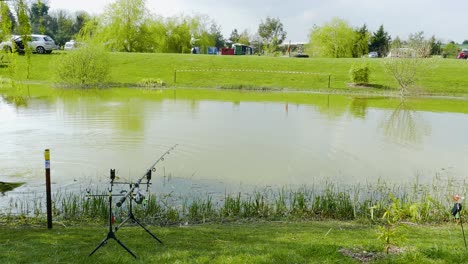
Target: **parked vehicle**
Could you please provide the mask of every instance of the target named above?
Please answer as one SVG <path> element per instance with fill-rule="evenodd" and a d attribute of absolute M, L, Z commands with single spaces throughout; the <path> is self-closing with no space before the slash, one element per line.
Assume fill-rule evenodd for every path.
<path fill-rule="evenodd" d="M 369 52 L 368 57 L 371 58 L 378 58 L 379 57 L 378 52 L 372 51 L 373 52 Z"/>
<path fill-rule="evenodd" d="M 78 42 L 74 41 L 76 40 L 71 40 L 67 42 L 66 42 L 64 46 L 64 50 L 72 50 L 78 48 Z"/>
<path fill-rule="evenodd" d="M 468 59 L 468 49 L 463 49 L 459 54 L 457 57 L 457 59 Z"/>
<path fill-rule="evenodd" d="M 15 36 L 15 35 L 11 37 L 10 40 L 6 41 L 0 43 L 0 50 L 2 50 L 6 52 L 13 52 L 13 51 L 23 54 L 25 50 L 24 49 L 24 45 L 21 38 L 19 36 Z M 13 44 L 14 42 L 14 46 Z"/>
<path fill-rule="evenodd" d="M 44 53 L 50 54 L 53 50 L 57 49 L 56 45 L 53 39 L 46 35 L 41 35 L 34 34 L 30 35 L 31 41 L 28 41 L 28 45 L 32 50 L 34 52 L 40 54 L 46 54 Z M 18 44 L 16 43 L 21 42 L 22 44 L 22 40 L 21 36 L 13 35 L 11 39 L 7 41 L 0 43 L 0 48 L 6 51 L 11 51 L 15 50 L 20 51 L 20 49 L 17 49 Z M 24 53 L 24 44 L 22 50 Z"/>

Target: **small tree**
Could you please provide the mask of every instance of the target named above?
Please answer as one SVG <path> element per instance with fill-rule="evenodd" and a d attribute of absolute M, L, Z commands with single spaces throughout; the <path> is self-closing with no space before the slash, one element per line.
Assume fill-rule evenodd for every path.
<path fill-rule="evenodd" d="M 387 58 L 383 63 L 385 71 L 393 77 L 399 85 L 400 89 L 400 96 L 406 96 L 415 85 L 417 80 L 421 76 L 431 68 L 437 66 L 438 62 L 436 59 L 431 59 L 427 58 L 430 53 L 430 46 L 428 41 L 423 38 L 423 32 L 419 32 L 415 34 L 411 34 L 408 43 L 406 52 L 401 52 L 402 57 L 397 57 Z"/>
<path fill-rule="evenodd" d="M 350 76 L 352 82 L 356 84 L 367 84 L 369 83 L 369 79 L 370 71 L 369 66 L 366 64 L 362 64 L 360 65 L 353 65 L 350 70 L 349 72 Z"/>

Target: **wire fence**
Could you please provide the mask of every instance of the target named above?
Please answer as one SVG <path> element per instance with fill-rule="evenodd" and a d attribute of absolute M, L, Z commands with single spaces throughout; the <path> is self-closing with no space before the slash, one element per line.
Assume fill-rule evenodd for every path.
<path fill-rule="evenodd" d="M 253 73 L 262 73 L 271 74 L 269 73 L 278 74 L 284 74 L 303 75 L 307 75 L 325 77 L 328 82 L 327 88 L 331 88 L 331 74 L 327 73 L 308 72 L 300 71 L 289 71 L 269 70 L 247 69 L 226 69 L 221 68 L 217 69 L 175 69 L 174 72 L 173 81 L 175 85 L 177 82 L 178 74 L 182 73 L 199 72 L 225 72 L 229 73 L 230 72 Z"/>

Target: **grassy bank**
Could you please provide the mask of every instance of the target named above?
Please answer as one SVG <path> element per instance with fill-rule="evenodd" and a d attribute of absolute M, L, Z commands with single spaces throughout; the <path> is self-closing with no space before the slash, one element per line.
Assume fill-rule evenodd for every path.
<path fill-rule="evenodd" d="M 452 195 L 465 192 L 467 185 L 458 181 L 435 179 L 432 184 L 388 184 L 382 181 L 376 183 L 356 184 L 349 186 L 337 183 L 326 183 L 294 188 L 290 187 L 257 189 L 251 192 L 182 194 L 174 192 L 153 194 L 146 205 L 134 206 L 135 215 L 144 223 L 165 226 L 170 225 L 208 223 L 221 223 L 243 221 L 292 221 L 315 220 L 357 220 L 369 223 L 383 223 L 382 217 L 390 211 L 398 217 L 398 221 L 416 223 L 445 223 L 453 220 L 450 211 L 453 205 Z M 52 207 L 54 219 L 65 223 L 107 221 L 109 211 L 107 193 L 97 189 L 92 192 L 104 195 L 100 197 L 88 197 L 82 192 L 56 192 L 52 198 Z M 45 197 L 39 195 L 32 197 L 23 197 L 11 198 L 7 209 L 2 211 L 0 215 L 4 220 L 13 221 L 24 219 L 27 223 L 42 222 L 46 214 L 45 207 Z M 117 222 L 126 218 L 128 211 L 128 203 L 116 209 L 114 213 Z"/>
<path fill-rule="evenodd" d="M 265 223 L 261 222 L 238 224 L 184 226 L 163 228 L 151 226 L 149 228 L 164 244 L 159 244 L 138 226 L 126 225 L 116 233 L 117 237 L 139 257 L 136 261 L 112 239 L 89 258 L 88 255 L 107 235 L 106 225 L 85 225 L 65 227 L 55 223 L 53 230 L 46 230 L 44 223 L 41 227 L 25 226 L 19 227 L 0 225 L 0 263 L 161 263 L 360 263 L 349 255 L 351 251 L 356 257 L 371 259 L 375 263 L 462 263 L 467 259 L 468 254 L 463 245 L 463 239 L 460 227 L 454 224 L 447 224 L 439 226 L 412 226 L 404 241 L 398 245 L 398 254 L 394 253 L 387 255 L 383 253 L 383 246 L 376 236 L 376 227 L 352 222 L 285 222 Z"/>
<path fill-rule="evenodd" d="M 219 56 L 174 54 L 111 53 L 111 69 L 110 82 L 116 85 L 135 85 L 142 82 L 146 79 L 162 79 L 168 86 L 189 87 L 257 88 L 256 89 L 266 88 L 270 89 L 283 88 L 298 90 L 325 90 L 354 91 L 361 88 L 350 88 L 348 72 L 352 65 L 358 63 L 368 63 L 372 71 L 370 82 L 373 86 L 364 90 L 380 91 L 397 89 L 397 83 L 383 71 L 382 59 L 340 59 L 318 58 L 302 59 L 278 57 L 248 56 Z M 427 93 L 446 94 L 468 94 L 468 83 L 465 74 L 468 70 L 468 65 L 465 61 L 445 59 L 441 60 L 422 76 L 418 83 Z M 29 81 L 36 82 L 54 83 L 54 72 L 58 70 L 55 65 L 67 53 L 57 52 L 47 56 L 33 55 L 31 59 L 31 69 Z M 27 75 L 26 70 L 26 58 L 22 56 L 16 56 L 12 60 L 18 69 L 12 77 L 18 80 L 25 80 Z M 0 68 L 0 75 L 4 77 L 11 76 L 11 67 Z M 303 73 L 282 73 L 282 71 Z M 183 71 L 181 70 L 203 70 L 201 71 Z M 175 83 L 174 74 L 178 70 Z M 330 76 L 330 88 L 327 88 Z M 211 71 L 218 69 L 223 71 Z"/>

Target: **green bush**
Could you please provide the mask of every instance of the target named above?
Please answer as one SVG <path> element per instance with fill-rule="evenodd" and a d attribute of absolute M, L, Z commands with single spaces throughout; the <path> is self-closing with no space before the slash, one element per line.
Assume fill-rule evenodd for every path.
<path fill-rule="evenodd" d="M 71 51 L 63 56 L 60 56 L 60 60 L 58 63 L 57 77 L 59 82 L 66 85 L 86 87 L 87 86 L 103 84 L 106 80 L 110 70 L 110 62 L 108 52 L 101 47 L 93 46 L 89 45 L 76 50 Z"/>
<path fill-rule="evenodd" d="M 350 76 L 352 82 L 356 84 L 367 84 L 369 83 L 369 79 L 370 71 L 369 66 L 366 64 L 361 64 L 359 65 L 353 65 L 351 68 L 349 72 Z"/>

